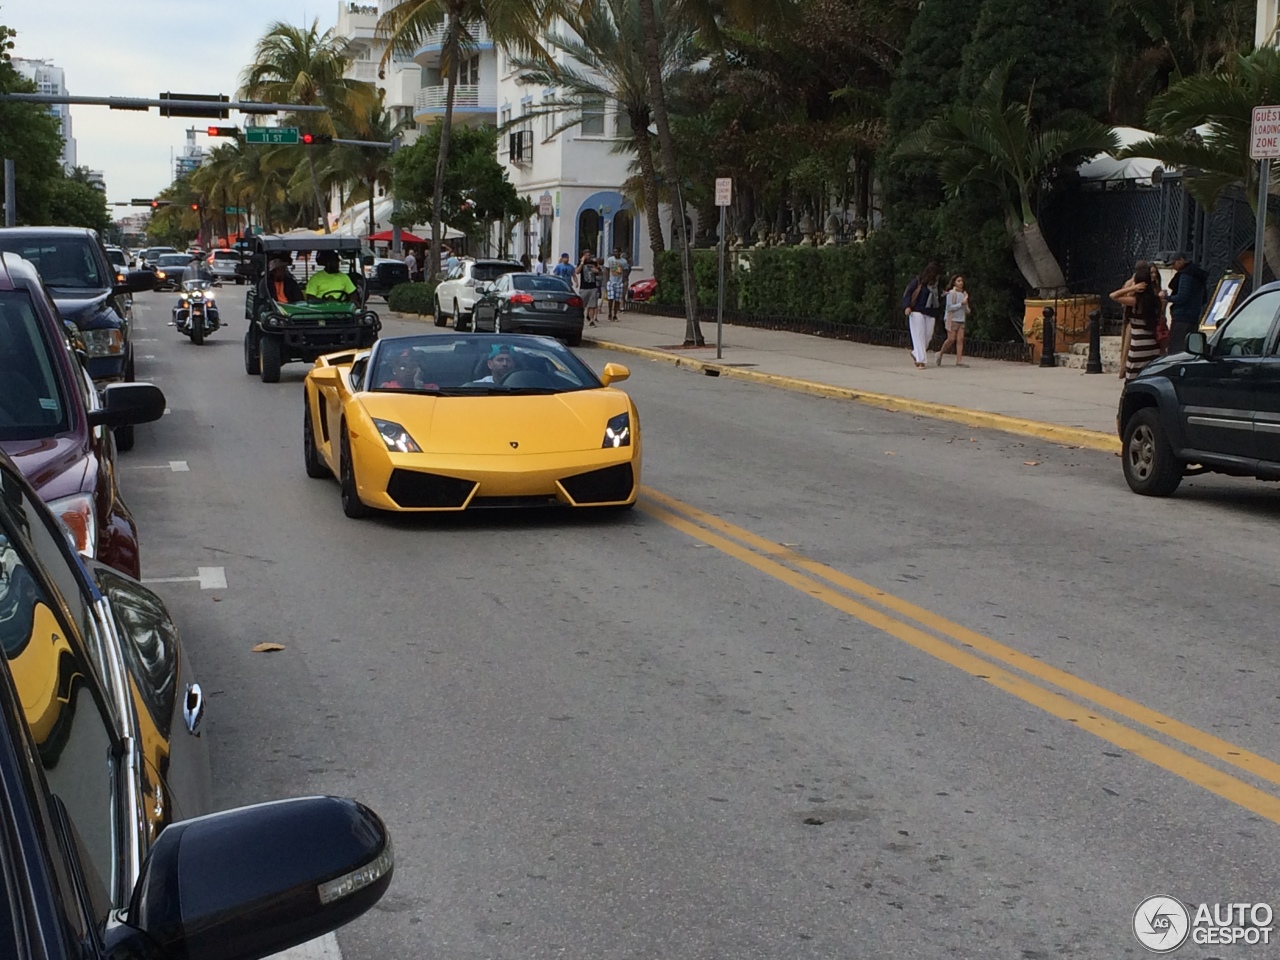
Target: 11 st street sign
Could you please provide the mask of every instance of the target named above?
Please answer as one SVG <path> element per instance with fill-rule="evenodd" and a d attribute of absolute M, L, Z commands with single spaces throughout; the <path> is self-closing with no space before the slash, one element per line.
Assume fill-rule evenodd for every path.
<path fill-rule="evenodd" d="M 298 127 L 275 127 L 251 126 L 245 128 L 245 142 L 249 144 L 296 144 L 300 143 Z"/>

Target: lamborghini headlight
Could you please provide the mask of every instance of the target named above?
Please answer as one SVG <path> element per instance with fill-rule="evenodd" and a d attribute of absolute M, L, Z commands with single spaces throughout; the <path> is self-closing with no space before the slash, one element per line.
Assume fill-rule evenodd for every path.
<path fill-rule="evenodd" d="M 88 356 L 92 358 L 122 355 L 124 351 L 124 340 L 122 331 L 118 328 L 104 328 L 82 331 L 82 337 Z"/>
<path fill-rule="evenodd" d="M 397 452 L 410 453 L 422 452 L 420 447 L 400 424 L 390 421 L 374 418 L 374 423 L 388 450 Z"/>
<path fill-rule="evenodd" d="M 630 414 L 625 412 L 610 419 L 606 427 L 602 444 L 602 448 L 631 446 Z"/>
<path fill-rule="evenodd" d="M 83 556 L 92 558 L 96 555 L 97 532 L 96 519 L 92 494 L 81 493 L 50 502 L 49 507 L 59 520 L 72 546 Z"/>

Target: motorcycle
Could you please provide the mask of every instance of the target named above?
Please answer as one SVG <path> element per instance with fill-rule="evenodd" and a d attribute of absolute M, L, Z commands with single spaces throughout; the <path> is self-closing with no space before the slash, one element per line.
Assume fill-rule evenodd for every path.
<path fill-rule="evenodd" d="M 182 333 L 190 338 L 192 342 L 198 345 L 202 344 L 206 336 L 217 330 L 221 324 L 212 280 L 184 280 L 181 285 L 179 303 L 173 307 L 173 325 Z"/>

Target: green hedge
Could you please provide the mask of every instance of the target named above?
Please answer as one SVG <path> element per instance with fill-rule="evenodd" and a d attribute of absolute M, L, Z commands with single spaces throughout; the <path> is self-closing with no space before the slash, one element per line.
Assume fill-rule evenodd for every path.
<path fill-rule="evenodd" d="M 432 314 L 434 309 L 434 294 L 437 284 L 428 282 L 404 282 L 392 288 L 388 297 L 389 310 L 395 312 L 424 315 Z"/>

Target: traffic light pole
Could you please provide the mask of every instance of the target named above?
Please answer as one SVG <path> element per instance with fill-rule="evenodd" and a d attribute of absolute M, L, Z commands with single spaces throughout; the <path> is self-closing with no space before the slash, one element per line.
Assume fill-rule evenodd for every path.
<path fill-rule="evenodd" d="M 169 116 L 209 116 L 212 111 L 236 110 L 242 113 L 260 114 L 322 112 L 327 112 L 329 108 L 323 105 L 263 103 L 247 101 L 193 100 L 161 98 L 93 97 L 47 94 L 8 93 L 0 95 L 0 100 L 46 104 L 62 104 L 107 106 L 112 109 L 146 111 L 153 107 L 168 108 Z M 183 110 L 197 110 L 201 113 L 187 114 Z"/>

